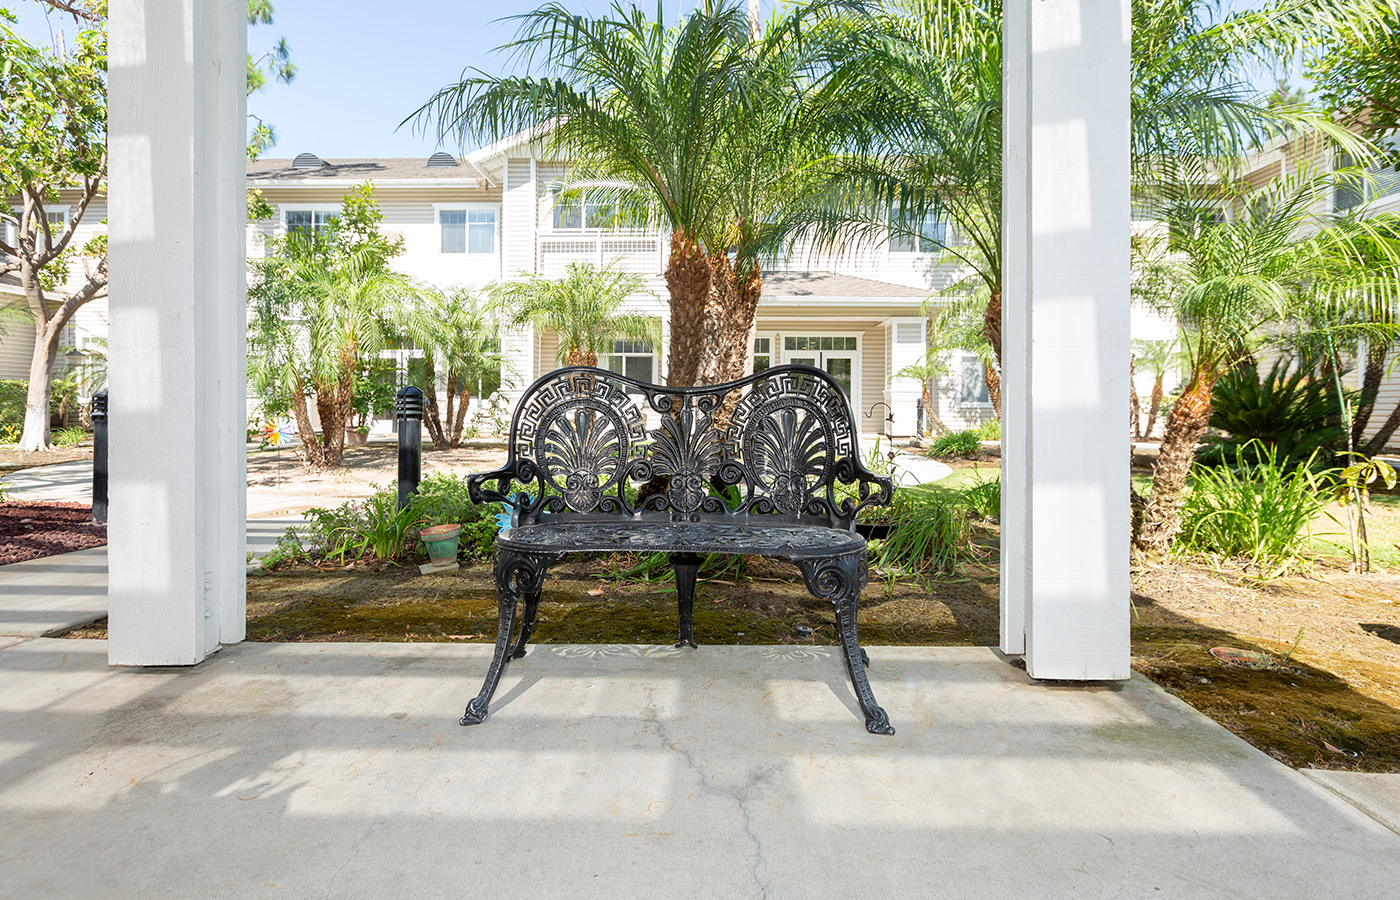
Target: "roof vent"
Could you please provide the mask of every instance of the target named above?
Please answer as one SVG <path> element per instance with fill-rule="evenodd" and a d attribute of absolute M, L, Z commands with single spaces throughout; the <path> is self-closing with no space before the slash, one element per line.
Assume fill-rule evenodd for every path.
<path fill-rule="evenodd" d="M 456 167 L 459 165 L 456 159 L 451 154 L 444 152 L 436 152 L 427 160 L 427 167 L 433 168 L 440 167 Z"/>
<path fill-rule="evenodd" d="M 291 168 L 295 170 L 302 169 L 314 169 L 330 165 L 312 153 L 302 153 L 295 157 L 292 163 Z"/>

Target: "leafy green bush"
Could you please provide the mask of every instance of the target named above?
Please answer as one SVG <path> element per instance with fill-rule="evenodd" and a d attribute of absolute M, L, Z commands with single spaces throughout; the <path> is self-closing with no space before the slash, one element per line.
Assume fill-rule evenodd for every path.
<path fill-rule="evenodd" d="M 410 507 L 415 510 L 420 527 L 438 524 L 460 524 L 463 529 L 459 542 L 459 553 L 466 558 L 487 558 L 492 552 L 497 531 L 495 516 L 500 508 L 494 504 L 473 504 L 469 496 L 466 479 L 450 473 L 432 473 L 421 481 L 418 491 Z"/>
<path fill-rule="evenodd" d="M 976 432 L 980 439 L 986 441 L 1000 441 L 1002 435 L 1000 419 L 990 419 L 980 424 Z"/>
<path fill-rule="evenodd" d="M 1245 557 L 1269 579 L 1298 564 L 1308 546 L 1310 523 L 1328 503 L 1328 479 L 1313 470 L 1316 454 L 1290 465 L 1280 461 L 1278 450 L 1257 440 L 1235 449 L 1234 465 L 1199 469 L 1182 508 L 1183 529 L 1176 544 L 1179 549 L 1230 558 Z"/>
<path fill-rule="evenodd" d="M 83 428 L 75 426 L 66 426 L 52 432 L 51 439 L 54 445 L 61 448 L 68 448 L 76 446 L 89 436 Z"/>
<path fill-rule="evenodd" d="M 1211 428 L 1224 433 L 1207 437 L 1197 459 L 1206 465 L 1229 465 L 1239 449 L 1254 441 L 1275 449 L 1282 464 L 1314 456 L 1327 459 L 1327 451 L 1340 448 L 1345 442 L 1345 432 L 1341 426 L 1336 393 L 1328 380 L 1313 378 L 1303 370 L 1288 374 L 1288 360 L 1279 359 L 1265 375 L 1252 366 L 1241 367 L 1225 374 L 1217 383 L 1212 394 Z"/>
<path fill-rule="evenodd" d="M 5 379 L 0 381 L 0 443 L 13 443 L 18 441 L 22 433 L 28 386 L 28 380 Z M 52 419 L 59 420 L 77 406 L 77 383 L 63 379 L 55 379 L 51 385 L 50 412 Z"/>
<path fill-rule="evenodd" d="M 930 449 L 930 455 L 937 457 L 962 457 L 974 455 L 980 451 L 980 438 L 977 431 L 968 430 L 945 433 L 934 440 Z"/>

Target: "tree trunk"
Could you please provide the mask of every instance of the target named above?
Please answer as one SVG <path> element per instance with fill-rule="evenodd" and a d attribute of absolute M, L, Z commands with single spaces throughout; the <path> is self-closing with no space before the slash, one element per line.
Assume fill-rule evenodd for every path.
<path fill-rule="evenodd" d="M 1155 378 L 1149 406 L 1146 426 L 1143 432 L 1143 437 L 1149 440 L 1155 427 L 1156 421 L 1163 397 L 1163 374 L 1159 372 Z"/>
<path fill-rule="evenodd" d="M 52 371 L 56 355 L 58 339 L 62 329 L 43 328 L 36 331 L 27 387 L 25 415 L 19 450 L 29 452 L 39 452 L 53 449 L 51 442 L 51 421 Z"/>
<path fill-rule="evenodd" d="M 1139 396 L 1135 384 L 1135 367 L 1136 361 L 1135 357 L 1130 357 L 1130 424 L 1133 440 L 1142 440 L 1141 427 L 1141 406 Z"/>
<path fill-rule="evenodd" d="M 578 366 L 587 365 L 586 358 L 583 350 L 577 346 L 573 346 L 568 349 L 565 355 L 564 362 L 566 366 Z"/>
<path fill-rule="evenodd" d="M 292 405 L 299 436 L 307 465 L 319 469 L 323 464 L 323 454 L 317 440 L 310 418 L 308 400 L 302 383 L 298 378 L 292 398 Z"/>
<path fill-rule="evenodd" d="M 1383 342 L 1372 342 L 1368 349 L 1359 404 L 1353 421 L 1351 446 L 1356 447 L 1360 445 L 1374 409 L 1375 401 L 1383 380 L 1389 347 Z"/>
<path fill-rule="evenodd" d="M 422 363 L 425 385 L 423 389 L 425 406 L 424 422 L 434 447 L 445 450 L 448 446 L 448 441 L 444 429 L 444 421 L 441 415 L 437 398 L 435 365 L 431 353 L 425 353 Z"/>
<path fill-rule="evenodd" d="M 1379 430 L 1365 446 L 1362 452 L 1369 456 L 1373 456 L 1382 452 L 1390 438 L 1400 427 L 1400 402 L 1390 414 Z"/>
<path fill-rule="evenodd" d="M 1191 383 L 1174 404 L 1166 422 L 1158 460 L 1154 470 L 1152 490 L 1146 506 L 1136 544 L 1138 550 L 1151 556 L 1160 556 L 1168 550 L 1180 528 L 1180 503 L 1188 473 L 1193 462 L 1196 444 L 1207 429 L 1211 413 L 1213 385 L 1219 376 L 1209 373 L 1197 372 Z"/>
<path fill-rule="evenodd" d="M 984 363 L 984 378 L 986 382 L 989 395 L 996 417 L 1000 420 L 1001 416 L 1001 385 L 999 373 L 994 366 Z"/>
<path fill-rule="evenodd" d="M 697 238 L 683 231 L 672 232 L 667 268 L 665 272 L 671 316 L 668 373 L 668 384 L 679 387 L 696 385 L 704 355 L 705 320 L 712 279 L 710 262 Z"/>
<path fill-rule="evenodd" d="M 468 407 L 471 397 L 470 387 L 464 384 L 459 394 L 456 414 L 452 424 L 450 447 L 454 449 L 460 447 Z"/>
<path fill-rule="evenodd" d="M 993 350 L 996 367 L 999 369 L 1002 363 L 1002 293 L 1001 286 L 997 285 L 991 291 L 988 303 L 984 313 L 983 334 Z M 998 411 L 999 416 L 999 401 L 997 401 Z"/>

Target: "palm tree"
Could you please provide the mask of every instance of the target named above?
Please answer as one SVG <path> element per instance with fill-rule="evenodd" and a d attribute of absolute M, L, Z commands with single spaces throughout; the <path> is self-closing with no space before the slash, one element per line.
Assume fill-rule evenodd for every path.
<path fill-rule="evenodd" d="M 1135 362 L 1151 372 L 1154 379 L 1146 416 L 1146 423 L 1134 436 L 1138 439 L 1148 439 L 1155 428 L 1157 416 L 1163 400 L 1165 375 L 1171 370 L 1175 360 L 1175 342 L 1164 340 L 1142 340 L 1133 340 L 1134 356 Z"/>
<path fill-rule="evenodd" d="M 760 260 L 790 233 L 789 220 L 803 215 L 817 199 L 814 164 L 842 134 L 835 120 L 839 91 L 816 89 L 826 67 L 822 49 L 842 18 L 829 10 L 841 4 L 815 4 L 781 11 L 767 27 L 755 33 L 746 6 L 729 0 L 705 0 L 672 29 L 633 6 L 615 3 L 609 16 L 586 19 L 552 2 L 520 17 L 519 38 L 502 48 L 518 55 L 527 67 L 538 63 L 540 74 L 494 77 L 473 69 L 461 82 L 442 88 L 410 118 L 435 125 L 439 137 L 494 139 L 533 130 L 572 166 L 571 188 L 591 192 L 620 210 L 624 221 L 659 225 L 671 232 L 666 277 L 671 312 L 668 381 L 678 387 L 740 375 L 762 282 Z"/>
<path fill-rule="evenodd" d="M 355 378 L 367 359 L 375 359 L 395 329 L 391 321 L 411 293 L 411 284 L 405 277 L 389 270 L 388 261 L 402 250 L 402 239 L 388 240 L 378 229 L 383 217 L 373 199 L 373 187 L 367 184 L 348 193 L 340 214 L 324 230 L 292 233 L 272 242 L 269 254 L 255 263 L 249 290 L 249 380 L 272 408 L 288 409 L 294 414 L 307 464 L 316 468 L 340 467 L 347 423 L 352 412 Z M 309 403 L 313 394 L 323 432 L 318 440 L 310 418 Z"/>
<path fill-rule="evenodd" d="M 985 290 L 983 333 L 992 352 L 989 383 L 1000 369 L 1002 302 L 1001 184 L 1002 106 L 1001 0 L 882 0 L 875 26 L 850 38 L 838 78 L 852 98 L 850 145 L 857 149 L 834 173 L 842 188 L 815 227 L 822 241 L 835 247 L 855 231 L 868 237 L 917 238 L 967 265 Z M 1289 126 L 1309 127 L 1342 141 L 1348 137 L 1324 115 L 1306 107 L 1273 107 L 1249 84 L 1248 67 L 1289 60 L 1297 48 L 1335 23 L 1372 15 L 1376 0 L 1281 0 L 1264 9 L 1223 14 L 1215 0 L 1134 0 L 1132 20 L 1132 152 L 1135 181 L 1150 181 L 1155 163 L 1164 158 L 1229 159 Z M 924 233 L 921 224 L 932 218 L 954 224 L 940 236 Z"/>
<path fill-rule="evenodd" d="M 643 290 L 645 281 L 641 276 L 619 272 L 610 268 L 598 269 L 588 264 L 571 263 L 563 280 L 534 275 L 522 281 L 504 283 L 496 288 L 497 301 L 516 326 L 529 324 L 540 330 L 554 330 L 559 336 L 557 359 L 565 365 L 597 366 L 599 353 L 611 353 L 617 339 L 643 340 L 658 346 L 660 342 L 659 321 L 653 318 L 619 311 L 627 298 Z"/>
<path fill-rule="evenodd" d="M 416 284 L 413 291 L 415 297 L 396 315 L 402 327 L 424 353 L 419 363 L 425 391 L 425 424 L 437 449 L 452 449 L 460 446 L 468 407 L 475 387 L 499 384 L 502 361 L 501 347 L 495 321 L 487 306 L 475 292 L 461 287 L 444 290 L 430 285 Z M 437 385 L 440 372 L 445 374 L 446 413 L 439 406 Z"/>
<path fill-rule="evenodd" d="M 1221 376 L 1246 360 L 1260 341 L 1279 339 L 1278 327 L 1309 307 L 1352 308 L 1367 298 L 1394 292 L 1393 264 L 1400 259 L 1400 248 L 1389 238 L 1386 218 L 1336 217 L 1318 210 L 1328 209 L 1336 178 L 1303 169 L 1275 180 L 1265 189 L 1252 193 L 1228 177 L 1217 181 L 1198 160 L 1174 165 L 1162 160 L 1159 173 L 1165 176 L 1156 194 L 1167 233 L 1154 257 L 1146 253 L 1137 277 L 1154 277 L 1171 284 L 1170 309 L 1179 321 L 1188 381 L 1170 410 L 1136 546 L 1150 555 L 1166 551 L 1179 528 L 1179 505 L 1196 446 L 1207 427 L 1212 409 L 1212 390 Z M 1366 264 L 1377 250 L 1391 263 L 1379 272 Z M 1221 208 L 1229 211 L 1225 220 L 1218 218 Z"/>

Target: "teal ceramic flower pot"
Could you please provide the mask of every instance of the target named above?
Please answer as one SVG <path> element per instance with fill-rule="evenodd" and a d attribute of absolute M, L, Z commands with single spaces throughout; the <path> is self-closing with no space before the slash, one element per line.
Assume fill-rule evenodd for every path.
<path fill-rule="evenodd" d="M 453 562 L 457 557 L 459 537 L 462 529 L 459 524 L 445 524 L 422 528 L 420 535 L 430 558 L 434 564 L 443 564 Z"/>

